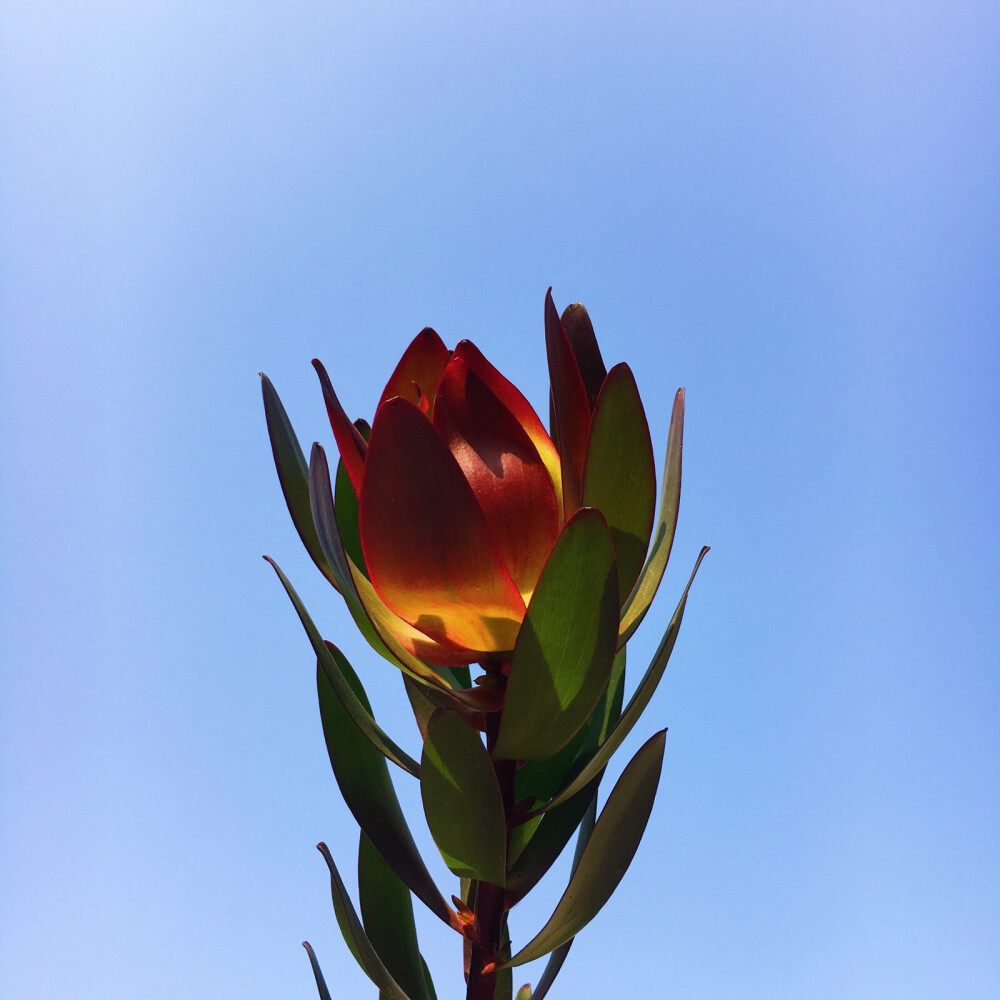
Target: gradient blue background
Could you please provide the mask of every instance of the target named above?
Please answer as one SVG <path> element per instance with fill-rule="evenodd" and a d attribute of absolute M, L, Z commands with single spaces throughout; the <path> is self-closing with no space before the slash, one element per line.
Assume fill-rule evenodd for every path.
<path fill-rule="evenodd" d="M 701 543 L 711 543 L 667 677 L 627 749 L 664 723 L 671 728 L 662 786 L 645 841 L 619 892 L 579 941 L 551 996 L 747 1000 L 989 1000 L 1000 995 L 1000 681 L 997 674 L 998 348 L 1000 7 L 992 2 L 945 2 L 396 3 L 7 0 L 0 12 L 0 321 L 2 332 L 2 840 L 0 857 L 0 995 L 11 1000 L 315 997 L 301 938 L 315 944 L 337 998 L 375 996 L 338 937 L 316 841 L 325 838 L 349 873 L 357 841 L 324 760 L 307 642 L 261 552 L 275 556 L 366 678 L 380 719 L 415 752 L 415 732 L 394 671 L 368 654 L 289 527 L 266 445 L 256 372 L 272 376 L 304 441 L 331 439 L 309 359 L 323 357 L 350 412 L 368 416 L 401 349 L 425 323 L 453 342 L 468 336 L 541 407 L 545 400 L 542 294 L 589 305 L 607 360 L 633 364 L 661 455 L 675 386 L 689 389 L 684 490 L 678 540 L 662 594 L 634 645 L 633 674 L 643 668 Z M 442 1000 L 459 1000 L 457 943 L 442 924 L 419 923 Z M 514 922 L 515 940 L 534 933 L 561 891 L 564 863 Z M 430 856 L 411 782 L 399 780 L 404 803 Z"/>

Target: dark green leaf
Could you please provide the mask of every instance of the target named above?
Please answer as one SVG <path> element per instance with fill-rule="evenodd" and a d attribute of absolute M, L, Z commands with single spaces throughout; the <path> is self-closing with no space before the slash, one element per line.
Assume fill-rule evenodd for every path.
<path fill-rule="evenodd" d="M 499 759 L 537 760 L 551 757 L 569 742 L 593 712 L 608 681 L 615 653 L 618 625 L 618 585 L 611 539 L 602 513 L 586 507 L 571 517 L 551 552 L 533 594 L 515 645 L 505 697 L 505 706 L 494 756 Z"/>
<path fill-rule="evenodd" d="M 335 505 L 336 521 L 344 549 L 359 569 L 367 575 L 367 571 L 361 544 L 359 530 L 359 501 L 342 460 L 338 464 L 335 480 Z M 356 421 L 355 425 L 366 441 L 370 438 L 370 428 L 364 421 Z"/>
<path fill-rule="evenodd" d="M 571 799 L 541 815 L 540 822 L 511 867 L 506 884 L 507 895 L 512 904 L 521 900 L 550 869 L 580 824 L 591 804 L 596 798 L 600 774 L 591 783 Z"/>
<path fill-rule="evenodd" d="M 511 1000 L 513 992 L 513 970 L 509 967 L 503 967 L 497 972 L 494 994 L 494 1000 Z M 505 924 L 501 944 L 498 952 L 499 956 L 509 957 L 510 951 L 510 941 L 508 928 Z"/>
<path fill-rule="evenodd" d="M 308 553 L 325 577 L 340 590 L 339 584 L 318 540 L 310 508 L 307 466 L 300 446 L 286 412 L 269 378 L 261 372 L 261 381 L 266 421 L 274 460 L 280 484 L 292 521 Z"/>
<path fill-rule="evenodd" d="M 543 809 L 548 810 L 560 804 L 579 792 L 593 777 L 603 769 L 636 723 L 650 700 L 662 676 L 676 641 L 683 615 L 689 590 L 703 558 L 709 550 L 706 546 L 701 551 L 685 589 L 654 657 L 628 704 L 606 739 L 594 755 L 570 783 L 552 800 Z"/>
<path fill-rule="evenodd" d="M 421 959 L 424 975 L 425 985 L 427 993 L 431 1000 L 437 1000 L 437 996 L 429 969 L 425 960 Z"/>
<path fill-rule="evenodd" d="M 423 963 L 419 951 L 409 889 L 386 863 L 368 837 L 362 831 L 359 846 L 358 879 L 359 902 L 364 928 L 375 950 L 393 978 L 413 1000 L 430 1000 L 426 985 Z"/>
<path fill-rule="evenodd" d="M 427 870 L 414 843 L 400 806 L 383 756 L 359 730 L 336 695 L 325 671 L 318 666 L 317 684 L 322 725 L 331 765 L 343 797 L 362 830 L 373 843 L 384 860 L 402 881 L 442 920 L 451 924 L 452 912 Z M 370 714 L 370 705 L 359 680 L 345 657 L 331 644 L 327 644 L 341 674 L 366 711 Z"/>
<path fill-rule="evenodd" d="M 336 917 L 346 943 L 360 966 L 388 1000 L 411 1000 L 388 971 L 373 947 L 360 921 L 328 849 L 322 842 L 318 847 L 330 871 L 332 896 Z"/>
<path fill-rule="evenodd" d="M 593 410 L 607 373 L 589 315 L 585 307 L 579 303 L 573 303 L 566 307 L 562 313 L 561 320 L 566 337 L 569 343 L 585 386 L 590 409 Z"/>
<path fill-rule="evenodd" d="M 429 829 L 448 867 L 457 875 L 503 885 L 505 874 L 506 844 L 506 823 L 503 802 L 491 761 L 479 733 L 455 712 L 439 708 L 429 719 L 421 764 L 421 794 Z"/>
<path fill-rule="evenodd" d="M 351 720 L 381 754 L 415 776 L 419 776 L 419 766 L 381 730 L 344 678 L 336 657 L 323 639 L 293 587 L 276 563 L 270 557 L 264 556 L 274 569 L 294 606 L 324 673 Z"/>
<path fill-rule="evenodd" d="M 629 764 L 613 789 L 573 872 L 566 890 L 544 928 L 506 964 L 517 966 L 543 956 L 569 941 L 599 912 L 617 887 L 634 856 L 651 812 L 661 769 L 666 730 L 662 730 L 643 745 Z"/>
<path fill-rule="evenodd" d="M 310 961 L 320 998 L 320 1000 L 332 1000 L 317 959 L 313 950 L 309 942 L 302 942 Z"/>
<path fill-rule="evenodd" d="M 623 645 L 635 632 L 650 606 L 662 579 L 670 554 L 675 533 L 680 500 L 685 389 L 681 388 L 676 393 L 668 436 L 660 504 L 660 513 L 652 546 L 637 582 L 623 606 L 619 637 L 619 646 Z"/>
<path fill-rule="evenodd" d="M 611 369 L 603 383 L 591 421 L 583 483 L 583 505 L 599 508 L 607 520 L 614 546 L 618 572 L 620 604 L 628 597 L 642 567 L 651 534 L 655 509 L 656 472 L 651 439 L 641 400 L 632 372 L 626 364 L 619 364 Z"/>

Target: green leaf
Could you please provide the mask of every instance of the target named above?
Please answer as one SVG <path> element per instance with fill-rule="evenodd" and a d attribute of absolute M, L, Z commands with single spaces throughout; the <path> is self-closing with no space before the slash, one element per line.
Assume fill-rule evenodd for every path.
<path fill-rule="evenodd" d="M 662 676 L 675 644 L 683 616 L 689 591 L 702 560 L 710 549 L 703 547 L 685 589 L 658 648 L 646 672 L 628 704 L 606 739 L 594 755 L 569 784 L 553 799 L 542 810 L 552 809 L 576 794 L 598 773 L 603 769 L 635 725 L 651 698 Z"/>
<path fill-rule="evenodd" d="M 261 383 L 267 428 L 279 481 L 292 521 L 308 553 L 325 577 L 339 590 L 340 586 L 317 537 L 309 502 L 308 470 L 302 451 L 287 414 L 269 378 L 261 372 Z"/>
<path fill-rule="evenodd" d="M 530 984 L 524 984 L 518 991 L 515 997 L 515 1000 L 532 1000 L 532 993 Z"/>
<path fill-rule="evenodd" d="M 321 1000 L 332 1000 L 317 959 L 313 950 L 309 942 L 301 942 L 307 952 Z"/>
<path fill-rule="evenodd" d="M 265 556 L 282 583 L 301 621 L 322 669 L 350 719 L 379 752 L 415 777 L 419 777 L 419 765 L 392 741 L 380 728 L 344 678 L 337 658 L 331 650 L 335 649 L 324 641 L 292 585 L 273 559 Z"/>
<path fill-rule="evenodd" d="M 649 608 L 657 591 L 669 559 L 676 528 L 680 498 L 685 389 L 681 388 L 676 392 L 668 436 L 660 504 L 660 513 L 652 545 L 643 568 L 635 585 L 623 606 L 619 636 L 619 646 L 623 645 L 635 632 Z"/>
<path fill-rule="evenodd" d="M 421 957 L 421 962 L 423 970 L 426 990 L 430 1000 L 437 1000 L 437 996 L 429 969 L 425 960 Z"/>
<path fill-rule="evenodd" d="M 326 844 L 320 843 L 318 847 L 328 866 L 331 878 L 331 891 L 336 917 L 345 941 L 361 968 L 388 1000 L 411 1000 L 386 968 L 369 939 L 356 912 Z"/>
<path fill-rule="evenodd" d="M 322 727 L 332 768 L 345 802 L 363 831 L 375 846 L 385 862 L 428 908 L 445 922 L 451 924 L 452 913 L 421 859 L 401 809 L 383 756 L 354 724 L 334 690 L 326 673 L 318 665 L 317 684 Z M 328 647 L 343 677 L 366 711 L 372 710 L 359 679 L 344 656 L 329 642 Z"/>
<path fill-rule="evenodd" d="M 503 967 L 498 970 L 495 983 L 494 1000 L 511 1000 L 513 993 L 513 970 L 509 967 Z M 505 922 L 501 943 L 498 954 L 509 956 L 510 952 L 510 945 L 509 930 Z"/>
<path fill-rule="evenodd" d="M 615 653 L 618 623 L 618 589 L 612 541 L 602 513 L 584 507 L 569 520 L 549 556 L 533 594 L 515 644 L 505 696 L 505 705 L 494 757 L 500 759 L 537 760 L 552 757 L 569 742 L 593 712 L 608 681 Z"/>
<path fill-rule="evenodd" d="M 453 711 L 438 709 L 429 719 L 421 764 L 421 791 L 424 809 L 431 834 L 448 867 L 460 877 L 477 879 L 499 885 L 504 884 L 506 849 L 506 823 L 503 802 L 491 761 L 478 731 Z"/>
<path fill-rule="evenodd" d="M 431 1000 L 426 986 L 423 963 L 419 950 L 409 889 L 386 863 L 380 853 L 363 831 L 360 836 L 358 870 L 358 886 L 360 910 L 365 931 L 387 970 L 413 1000 Z"/>
<path fill-rule="evenodd" d="M 506 883 L 508 901 L 513 905 L 523 899 L 552 866 L 580 824 L 588 809 L 595 800 L 601 775 L 598 775 L 581 791 L 571 799 L 541 815 L 540 822 L 512 865 Z"/>
<path fill-rule="evenodd" d="M 551 952 L 545 967 L 536 987 L 535 1000 L 543 1000 L 566 960 L 575 938 L 570 939 Z M 594 829 L 596 817 L 597 800 L 596 796 L 592 799 L 590 807 L 581 824 L 571 870 L 571 874 L 575 872 L 579 864 L 584 849 Z"/>
<path fill-rule="evenodd" d="M 660 775 L 666 731 L 662 729 L 643 745 L 630 762 L 612 791 L 565 891 L 550 919 L 540 932 L 506 964 L 517 966 L 543 956 L 569 941 L 599 912 L 617 887 L 634 856 L 650 815 Z"/>
<path fill-rule="evenodd" d="M 345 551 L 366 576 L 368 575 L 361 545 L 359 529 L 359 501 L 343 462 L 339 460 L 335 478 L 335 496 L 334 505 L 337 523 Z M 365 441 L 370 439 L 370 428 L 366 422 L 359 420 L 354 422 Z"/>
<path fill-rule="evenodd" d="M 652 529 L 655 510 L 656 469 L 648 426 L 636 383 L 629 367 L 623 363 L 613 367 L 604 381 L 592 416 L 584 472 L 582 505 L 600 509 L 608 522 L 617 563 L 620 605 L 626 600 L 642 568 Z"/>

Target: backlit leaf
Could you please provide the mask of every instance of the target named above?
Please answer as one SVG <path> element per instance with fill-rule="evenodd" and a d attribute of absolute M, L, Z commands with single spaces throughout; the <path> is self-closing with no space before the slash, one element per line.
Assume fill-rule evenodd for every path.
<path fill-rule="evenodd" d="M 709 550 L 706 546 L 701 551 L 685 589 L 658 648 L 646 672 L 621 716 L 595 754 L 563 791 L 545 806 L 546 810 L 557 806 L 579 792 L 593 777 L 603 769 L 638 720 L 652 696 L 662 676 L 676 641 L 683 615 L 689 590 L 703 558 Z"/>
<path fill-rule="evenodd" d="M 546 564 L 534 592 L 514 648 L 505 698 L 505 704 L 494 758 L 536 760 L 551 757 L 568 743 L 593 712 L 607 683 L 615 653 L 618 616 L 618 585 L 611 539 L 601 512 L 587 508 L 578 511 L 565 527 Z"/>
<path fill-rule="evenodd" d="M 647 421 L 632 372 L 625 363 L 613 367 L 603 383 L 591 421 L 584 472 L 582 504 L 600 509 L 608 522 L 617 562 L 620 602 L 626 601 L 642 567 L 650 539 L 655 509 L 655 465 Z"/>
<path fill-rule="evenodd" d="M 670 554 L 675 533 L 680 500 L 685 389 L 681 388 L 676 392 L 668 436 L 660 503 L 660 512 L 650 551 L 637 581 L 623 607 L 619 636 L 619 646 L 623 645 L 635 632 L 650 606 L 662 579 Z"/>
<path fill-rule="evenodd" d="M 448 867 L 460 877 L 473 878 L 499 885 L 504 884 L 506 857 L 506 820 L 502 798 L 491 761 L 478 731 L 456 713 L 440 708 L 429 718 L 421 763 L 421 795 L 430 832 Z"/>
<path fill-rule="evenodd" d="M 550 919 L 540 932 L 506 964 L 517 966 L 545 955 L 572 939 L 601 909 L 617 887 L 634 856 L 650 815 L 661 770 L 666 730 L 662 730 L 644 744 L 630 762 L 612 791 L 587 843 L 565 891 Z"/>

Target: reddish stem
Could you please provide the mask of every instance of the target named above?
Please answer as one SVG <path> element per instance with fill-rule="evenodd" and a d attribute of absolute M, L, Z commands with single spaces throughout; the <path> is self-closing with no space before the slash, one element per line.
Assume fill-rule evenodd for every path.
<path fill-rule="evenodd" d="M 474 909 L 475 915 L 476 939 L 472 944 L 466 1000 L 494 1000 L 497 976 L 496 967 L 503 959 L 499 954 L 503 938 L 506 919 L 505 891 L 503 887 L 480 881 L 477 886 Z M 492 763 L 502 797 L 509 835 L 510 821 L 514 807 L 516 761 L 499 760 Z M 499 711 L 486 714 L 487 749 L 492 752 L 498 735 L 501 715 Z M 483 665 L 501 688 L 506 686 L 505 664 L 501 661 L 489 661 Z"/>

